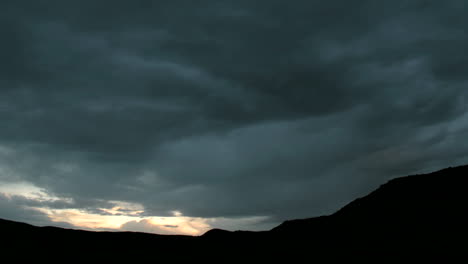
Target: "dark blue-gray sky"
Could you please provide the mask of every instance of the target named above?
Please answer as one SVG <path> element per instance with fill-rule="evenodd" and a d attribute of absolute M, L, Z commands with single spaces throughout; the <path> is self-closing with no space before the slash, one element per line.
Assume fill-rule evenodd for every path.
<path fill-rule="evenodd" d="M 38 188 L 49 197 L 9 195 L 6 187 L 0 197 L 0 217 L 40 224 L 51 222 L 50 216 L 36 208 L 69 209 L 103 215 L 119 201 L 140 205 L 140 217 L 180 215 L 199 219 L 225 219 L 233 229 L 270 227 L 286 219 L 308 217 L 331 213 L 349 201 L 366 193 L 390 178 L 468 162 L 468 52 L 468 21 L 466 1 L 285 1 L 273 0 L 243 1 L 106 1 L 4 1 L 0 2 L 0 181 L 5 187 L 20 183 Z M 141 221 L 126 224 L 141 224 L 143 231 L 149 223 Z"/>

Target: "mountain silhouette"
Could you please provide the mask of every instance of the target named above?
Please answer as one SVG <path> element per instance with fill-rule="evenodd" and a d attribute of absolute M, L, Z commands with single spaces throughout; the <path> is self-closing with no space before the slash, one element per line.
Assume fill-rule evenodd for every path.
<path fill-rule="evenodd" d="M 468 165 L 440 170 L 432 173 L 402 177 L 391 180 L 368 195 L 353 201 L 332 215 L 305 219 L 287 221 L 269 231 L 257 232 L 241 231 L 211 230 L 200 237 L 159 235 L 130 232 L 94 232 L 48 227 L 36 227 L 31 225 L 0 219 L 1 249 L 20 263 L 29 260 L 45 259 L 50 262 L 80 260 L 91 262 L 99 260 L 112 261 L 128 260 L 134 262 L 138 260 L 201 261 L 208 262 L 245 261 L 306 260 L 310 262 L 321 259 L 332 260 L 366 260 L 374 262 L 381 262 L 391 259 L 408 261 L 410 257 L 417 260 L 441 258 L 459 257 L 468 252 L 468 230 L 467 226 L 468 200 Z"/>

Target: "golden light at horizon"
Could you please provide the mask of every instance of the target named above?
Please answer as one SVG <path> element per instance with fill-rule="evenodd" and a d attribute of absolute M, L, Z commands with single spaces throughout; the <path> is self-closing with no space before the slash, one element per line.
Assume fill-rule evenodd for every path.
<path fill-rule="evenodd" d="M 145 212 L 144 207 L 140 204 L 121 201 L 106 201 L 113 206 L 110 208 L 95 208 L 99 211 L 103 212 L 103 214 L 89 212 L 84 210 L 73 208 L 73 199 L 54 196 L 44 189 L 27 182 L 17 182 L 13 183 L 0 183 L 0 194 L 9 200 L 19 198 L 39 202 L 52 202 L 61 201 L 70 204 L 70 208 L 60 209 L 55 209 L 47 207 L 29 206 L 25 206 L 25 208 L 38 211 L 46 215 L 53 222 L 62 223 L 68 223 L 78 228 L 94 230 L 135 231 L 165 234 L 175 234 L 198 235 L 210 229 L 206 219 L 198 218 L 185 217 L 182 212 L 175 210 L 171 212 L 172 216 L 165 217 L 153 216 L 140 216 Z"/>
<path fill-rule="evenodd" d="M 200 235 L 214 227 L 224 227 L 228 229 L 233 226 L 247 225 L 263 221 L 268 217 L 225 218 L 221 217 L 213 218 L 192 217 L 184 216 L 183 212 L 176 210 L 171 211 L 169 216 L 157 216 L 145 215 L 145 209 L 142 204 L 122 201 L 102 201 L 109 206 L 106 208 L 93 208 L 91 211 L 74 207 L 76 205 L 73 199 L 65 197 L 57 197 L 45 189 L 36 186 L 27 182 L 5 183 L 0 182 L 0 195 L 10 202 L 21 201 L 29 201 L 21 206 L 25 209 L 38 211 L 43 214 L 53 223 L 64 223 L 71 224 L 73 228 L 100 231 L 129 231 L 162 234 Z M 47 206 L 56 202 L 60 202 L 68 207 L 60 209 Z"/>
<path fill-rule="evenodd" d="M 186 217 L 182 216 L 160 217 L 155 216 L 149 217 L 128 216 L 118 215 L 102 215 L 89 213 L 75 209 L 54 209 L 34 208 L 34 209 L 42 212 L 49 216 L 50 219 L 55 222 L 66 222 L 72 224 L 76 227 L 99 230 L 105 230 L 112 229 L 116 231 L 136 231 L 163 234 L 174 234 L 199 235 L 205 232 L 211 228 L 207 223 L 207 219 Z M 127 224 L 132 223 L 135 228 L 131 229 L 132 225 Z"/>

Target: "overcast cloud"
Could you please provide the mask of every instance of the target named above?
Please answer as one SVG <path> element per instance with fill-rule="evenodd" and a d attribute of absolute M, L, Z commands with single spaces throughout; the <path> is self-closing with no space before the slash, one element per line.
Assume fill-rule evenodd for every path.
<path fill-rule="evenodd" d="M 2 183 L 27 182 L 56 197 L 62 197 L 68 201 L 35 205 L 51 208 L 72 208 L 99 214 L 99 208 L 112 208 L 112 200 L 142 205 L 142 216 L 170 216 L 177 211 L 188 217 L 204 218 L 261 219 L 256 229 L 271 227 L 283 220 L 331 213 L 353 199 L 364 194 L 393 177 L 468 163 L 468 62 L 467 9 L 465 1 L 220 1 L 6 1 L 0 3 L 0 121 L 0 179 Z M 22 209 L 23 204 L 0 196 L 0 217 L 41 224 L 47 216 L 38 216 Z M 147 228 L 148 221 L 127 222 L 127 226 L 152 231 L 161 229 Z M 233 229 L 256 228 L 251 222 L 236 221 Z"/>

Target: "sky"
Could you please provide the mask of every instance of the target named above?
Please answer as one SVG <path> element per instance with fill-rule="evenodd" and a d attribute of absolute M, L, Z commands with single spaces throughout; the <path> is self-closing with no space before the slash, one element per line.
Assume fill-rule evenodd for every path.
<path fill-rule="evenodd" d="M 391 178 L 468 163 L 468 34 L 467 2 L 462 0 L 434 1 L 345 1 L 215 0 L 122 1 L 2 0 L 0 4 L 0 217 L 42 226 L 50 225 L 91 230 L 138 231 L 165 234 L 199 235 L 212 228 L 235 230 L 267 230 L 286 220 L 331 214 L 355 198 L 365 195 Z"/>

